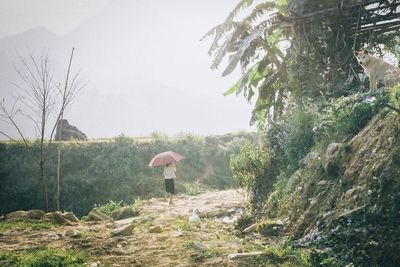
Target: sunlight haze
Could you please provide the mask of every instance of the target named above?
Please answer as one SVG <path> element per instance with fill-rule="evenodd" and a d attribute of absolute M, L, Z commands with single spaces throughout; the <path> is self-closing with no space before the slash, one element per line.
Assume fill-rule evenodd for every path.
<path fill-rule="evenodd" d="M 104 0 L 42 1 L 1 0 L 0 22 L 3 26 L 0 32 L 0 96 L 10 102 L 10 96 L 16 93 L 16 88 L 11 83 L 19 82 L 13 64 L 18 63 L 16 51 L 26 56 L 28 49 L 38 53 L 45 48 L 49 51 L 51 62 L 56 73 L 61 76 L 65 71 L 71 48 L 76 48 L 73 66 L 75 70 L 81 69 L 83 77 L 90 82 L 71 107 L 65 117 L 70 123 L 86 133 L 89 138 L 109 137 L 121 134 L 132 136 L 147 135 L 155 131 L 172 135 L 182 132 L 189 132 L 197 134 L 219 134 L 244 130 L 254 130 L 249 124 L 252 107 L 241 97 L 221 95 L 241 77 L 239 71 L 225 78 L 221 78 L 221 71 L 210 70 L 211 59 L 207 54 L 211 39 L 200 42 L 200 38 L 211 28 L 221 22 L 235 4 L 236 0 L 212 1 L 192 1 L 174 0 L 170 1 L 118 0 L 110 1 Z M 20 120 L 24 132 L 27 136 L 35 137 L 30 121 Z M 16 132 L 10 129 L 11 135 L 16 136 Z"/>

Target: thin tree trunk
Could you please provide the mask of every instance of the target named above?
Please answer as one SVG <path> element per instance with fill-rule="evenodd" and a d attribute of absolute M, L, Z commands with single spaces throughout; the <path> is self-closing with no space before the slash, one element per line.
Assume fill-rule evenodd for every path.
<path fill-rule="evenodd" d="M 40 171 L 40 179 L 42 186 L 43 193 L 44 199 L 44 205 L 45 211 L 48 211 L 48 190 L 44 174 L 44 161 L 42 157 L 39 163 Z"/>
<path fill-rule="evenodd" d="M 60 209 L 60 174 L 61 156 L 61 135 L 63 123 L 63 116 L 61 116 L 59 123 L 59 129 L 58 144 L 57 151 L 58 155 L 57 160 L 57 181 L 56 206 L 56 210 L 59 211 Z"/>
<path fill-rule="evenodd" d="M 59 119 L 57 122 L 59 129 L 58 143 L 57 150 L 57 179 L 56 184 L 57 182 L 56 195 L 56 210 L 59 211 L 60 209 L 60 180 L 61 158 L 61 141 L 63 121 L 63 117 L 65 109 L 67 99 L 67 92 L 70 73 L 71 66 L 73 58 L 74 52 L 74 48 L 72 48 L 72 49 L 68 66 L 66 78 L 65 85 L 63 93 L 63 100 L 62 107 L 60 113 Z"/>

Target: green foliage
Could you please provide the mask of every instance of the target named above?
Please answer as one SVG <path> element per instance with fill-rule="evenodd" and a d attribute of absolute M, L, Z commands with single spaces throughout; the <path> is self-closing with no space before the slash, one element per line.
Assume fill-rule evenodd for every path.
<path fill-rule="evenodd" d="M 23 250 L 15 252 L 0 252 L 0 260 L 4 260 L 10 262 L 10 266 L 35 267 L 62 267 L 73 266 L 71 267 L 85 266 L 84 264 L 87 259 L 87 255 L 83 253 L 78 252 L 71 250 L 66 250 L 47 248 L 48 249 L 43 249 Z"/>
<path fill-rule="evenodd" d="M 390 104 L 394 106 L 395 108 L 400 109 L 400 86 L 398 86 L 389 89 L 389 100 Z"/>
<path fill-rule="evenodd" d="M 251 203 L 253 208 L 265 198 L 265 193 L 269 191 L 273 182 L 272 177 L 265 174 L 270 164 L 270 154 L 266 146 L 260 146 L 249 142 L 244 145 L 239 154 L 231 157 L 230 166 L 233 176 L 239 183 L 239 185 L 247 190 L 251 195 Z"/>
<path fill-rule="evenodd" d="M 242 142 L 253 137 L 247 133 L 239 133 L 205 138 L 188 134 L 182 134 L 172 138 L 153 133 L 152 138 L 143 139 L 131 138 L 122 135 L 110 140 L 95 140 L 84 142 L 63 142 L 61 169 L 61 210 L 70 210 L 79 216 L 85 215 L 92 209 L 94 205 L 106 203 L 110 200 L 118 200 L 124 203 L 132 203 L 136 198 L 161 197 L 165 192 L 162 176 L 162 167 L 150 168 L 146 166 L 153 156 L 163 151 L 173 150 L 185 156 L 184 160 L 178 166 L 176 185 L 177 192 L 185 192 L 184 184 L 193 184 L 201 178 L 202 187 L 210 187 L 220 189 L 237 186 L 237 182 L 232 177 L 229 167 L 229 159 L 230 155 L 238 152 Z M 2 182 L 0 189 L 0 213 L 6 213 L 17 210 L 28 210 L 42 207 L 40 184 L 37 178 L 37 167 L 33 161 L 30 153 L 24 146 L 9 142 L 0 142 L 0 175 Z M 48 179 L 49 196 L 53 196 L 55 192 L 56 162 L 56 145 L 51 145 L 45 170 Z M 106 207 L 112 207 L 111 203 Z"/>
<path fill-rule="evenodd" d="M 382 21 L 391 20 L 390 16 L 385 17 L 385 13 L 378 9 L 371 11 L 371 6 L 360 6 L 352 1 L 344 1 L 341 5 L 342 10 L 347 10 L 344 15 L 343 11 L 326 12 L 336 8 L 336 1 L 318 1 L 314 0 L 294 1 L 279 0 L 271 1 L 262 1 L 255 4 L 251 1 L 242 0 L 223 22 L 212 29 L 204 36 L 214 36 L 208 54 L 214 58 L 211 68 L 217 68 L 226 57 L 228 61 L 222 75 L 229 75 L 237 66 L 241 66 L 242 76 L 238 82 L 224 94 L 243 94 L 246 100 L 254 103 L 252 122 L 258 122 L 261 128 L 265 127 L 265 122 L 270 123 L 285 114 L 287 100 L 294 97 L 299 98 L 306 96 L 317 99 L 322 95 L 329 98 L 346 95 L 355 88 L 362 87 L 355 72 L 361 72 L 361 68 L 354 58 L 352 51 L 361 49 L 367 46 L 374 52 L 382 54 L 382 48 L 398 56 L 399 38 L 393 29 L 385 28 L 367 35 L 354 35 L 354 24 L 366 26 L 375 22 L 368 19 L 374 13 L 373 18 L 379 17 Z M 386 1 L 389 6 L 396 1 Z M 241 14 L 242 9 L 248 9 Z M 387 8 L 382 5 L 382 9 Z"/>
<path fill-rule="evenodd" d="M 123 207 L 122 202 L 124 201 L 115 202 L 117 201 L 109 200 L 109 202 L 103 205 L 96 205 L 96 206 L 99 210 L 101 212 L 106 215 L 111 216 L 112 212 L 113 212 Z"/>
<path fill-rule="evenodd" d="M 264 147 L 257 146 L 251 143 L 246 143 L 238 155 L 232 156 L 230 164 L 231 168 L 234 178 L 238 180 L 239 184 L 250 191 L 255 186 L 256 180 L 264 174 L 265 170 L 269 163 L 269 154 L 268 150 Z"/>
<path fill-rule="evenodd" d="M 386 91 L 378 91 L 362 94 L 358 93 L 326 102 L 324 102 L 322 111 L 319 115 L 318 120 L 319 124 L 314 129 L 318 141 L 326 144 L 333 141 L 338 141 L 340 142 L 357 134 L 372 118 L 375 115 L 382 109 L 387 102 L 388 97 Z"/>
<path fill-rule="evenodd" d="M 200 183 L 201 182 L 197 181 L 193 183 L 188 183 L 184 184 L 185 188 L 185 194 L 190 195 L 192 196 L 197 195 L 201 193 L 200 184 Z"/>

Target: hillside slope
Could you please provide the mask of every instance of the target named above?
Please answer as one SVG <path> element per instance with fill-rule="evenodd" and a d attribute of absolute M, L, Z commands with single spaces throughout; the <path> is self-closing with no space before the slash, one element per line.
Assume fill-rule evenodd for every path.
<path fill-rule="evenodd" d="M 398 114 L 384 110 L 378 114 L 356 135 L 346 143 L 330 143 L 324 153 L 311 152 L 306 158 L 304 166 L 291 176 L 285 188 L 279 189 L 285 197 L 275 207 L 273 204 L 278 192 L 271 194 L 265 208 L 276 208 L 280 217 L 287 223 L 287 231 L 292 240 L 296 240 L 295 244 L 302 246 L 316 244 L 329 257 L 335 258 L 341 264 L 352 262 L 356 266 L 365 266 L 360 264 L 368 262 L 369 266 L 396 266 L 400 259 L 397 253 L 400 241 L 400 118 Z"/>

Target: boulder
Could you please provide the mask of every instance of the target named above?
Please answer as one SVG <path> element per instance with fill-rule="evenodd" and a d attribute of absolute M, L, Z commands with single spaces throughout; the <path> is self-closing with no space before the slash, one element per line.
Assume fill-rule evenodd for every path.
<path fill-rule="evenodd" d="M 116 210 L 111 213 L 111 218 L 115 220 L 119 220 L 123 219 L 137 216 L 139 213 L 131 207 L 129 206 L 125 207 L 123 207 L 117 210 Z"/>
<path fill-rule="evenodd" d="M 112 236 L 124 236 L 131 235 L 132 233 L 133 228 L 134 230 L 134 226 L 133 224 L 129 224 L 112 230 L 111 233 Z"/>
<path fill-rule="evenodd" d="M 16 211 L 5 215 L 5 221 L 22 221 L 27 220 L 27 212 L 25 211 Z"/>
<path fill-rule="evenodd" d="M 249 226 L 243 230 L 243 233 L 249 233 L 254 231 L 257 227 L 257 223 L 255 223 Z"/>
<path fill-rule="evenodd" d="M 90 213 L 89 211 L 88 217 L 88 221 L 112 221 L 114 220 L 110 217 L 106 215 L 101 212 L 96 208 L 94 208 Z"/>
<path fill-rule="evenodd" d="M 52 212 L 50 213 L 46 213 L 44 217 L 44 220 L 49 222 L 53 224 L 66 225 L 71 223 L 66 219 L 63 216 L 61 212 Z"/>
<path fill-rule="evenodd" d="M 341 153 L 340 153 L 344 145 L 345 144 L 339 143 L 330 143 L 327 148 L 325 155 L 325 158 L 323 164 L 324 170 L 325 168 L 326 173 L 334 175 L 337 174 L 339 162 L 341 157 Z"/>
<path fill-rule="evenodd" d="M 44 218 L 45 214 L 45 212 L 41 210 L 29 210 L 31 211 L 27 211 L 27 215 L 28 219 L 37 220 L 42 220 Z"/>
<path fill-rule="evenodd" d="M 208 249 L 205 245 L 198 241 L 194 241 L 193 244 L 193 248 L 196 250 L 200 251 L 204 251 Z"/>
<path fill-rule="evenodd" d="M 151 233 L 161 233 L 163 230 L 161 226 L 157 225 L 158 226 L 153 226 L 149 228 L 148 232 Z"/>
<path fill-rule="evenodd" d="M 63 215 L 62 216 L 66 219 L 71 222 L 79 222 L 79 220 L 75 215 L 73 212 L 65 212 L 61 214 Z"/>

